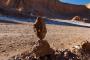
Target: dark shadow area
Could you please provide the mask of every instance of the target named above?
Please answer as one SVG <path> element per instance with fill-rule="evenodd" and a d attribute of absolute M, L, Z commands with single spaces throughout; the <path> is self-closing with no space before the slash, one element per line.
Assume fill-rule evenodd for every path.
<path fill-rule="evenodd" d="M 34 23 L 36 19 L 36 17 L 32 18 L 20 18 L 9 16 L 0 16 L 0 22 L 11 23 L 16 23 L 14 24 L 19 23 L 28 22 L 33 22 Z M 74 26 L 83 27 L 90 28 L 89 26 L 85 26 L 73 24 L 71 23 L 58 21 L 52 20 L 50 20 L 46 18 L 43 19 L 45 20 L 46 24 L 57 25 L 70 26 Z M 19 21 L 20 22 L 18 22 L 18 21 Z"/>
<path fill-rule="evenodd" d="M 1 22 L 6 23 L 18 23 L 29 22 L 33 22 L 34 24 L 35 20 L 34 18 L 21 18 L 9 16 L 0 16 L 0 22 L 3 23 Z"/>
<path fill-rule="evenodd" d="M 0 23 L 6 23 L 17 24 L 22 24 L 22 23 L 14 21 L 4 20 L 0 20 Z"/>
<path fill-rule="evenodd" d="M 74 26 L 83 27 L 90 28 L 89 26 L 84 26 L 73 24 L 67 22 L 63 22 L 52 20 L 45 19 L 47 20 L 45 20 L 46 24 L 48 24 L 59 25 L 70 26 Z"/>

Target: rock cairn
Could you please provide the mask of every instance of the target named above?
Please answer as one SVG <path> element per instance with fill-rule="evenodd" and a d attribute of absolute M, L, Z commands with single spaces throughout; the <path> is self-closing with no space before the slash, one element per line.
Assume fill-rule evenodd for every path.
<path fill-rule="evenodd" d="M 34 32 L 35 32 L 37 36 L 40 40 L 37 41 L 32 50 L 33 53 L 35 58 L 36 58 L 50 54 L 53 54 L 54 52 L 54 50 L 50 48 L 50 47 L 49 43 L 45 40 L 43 40 L 45 37 L 47 32 L 46 25 L 43 18 L 39 17 L 38 16 L 34 24 Z"/>

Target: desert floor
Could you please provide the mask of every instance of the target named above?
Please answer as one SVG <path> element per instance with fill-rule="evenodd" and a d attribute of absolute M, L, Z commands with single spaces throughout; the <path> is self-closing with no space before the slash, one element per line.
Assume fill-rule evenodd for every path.
<path fill-rule="evenodd" d="M 34 45 L 34 41 L 35 43 L 38 39 L 33 30 L 33 23 L 29 22 L 29 23 L 22 24 L 18 24 L 4 23 L 0 23 L 0 60 L 6 60 L 10 57 L 21 53 L 28 50 L 30 51 L 33 45 Z M 47 24 L 47 29 L 48 31 L 46 36 L 44 40 L 47 40 L 50 44 L 50 46 L 54 49 L 59 49 L 70 48 L 74 46 L 74 45 L 78 45 L 83 41 L 87 40 L 90 41 L 90 28 L 85 27 L 71 26 L 60 25 L 54 24 Z"/>

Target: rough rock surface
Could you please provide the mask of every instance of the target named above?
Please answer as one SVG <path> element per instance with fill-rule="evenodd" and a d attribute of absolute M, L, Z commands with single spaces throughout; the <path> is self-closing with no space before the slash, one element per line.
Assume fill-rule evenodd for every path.
<path fill-rule="evenodd" d="M 34 24 L 34 31 L 39 39 L 42 40 L 45 38 L 47 32 L 46 25 L 43 18 L 39 17 L 38 16 Z"/>
<path fill-rule="evenodd" d="M 54 50 L 50 48 L 50 46 L 48 42 L 44 40 L 38 40 L 34 46 L 32 50 L 32 52 L 34 55 L 34 57 L 38 58 L 38 57 L 42 56 L 41 57 L 46 55 L 53 54 L 54 54 Z"/>
<path fill-rule="evenodd" d="M 50 54 L 38 57 L 37 59 L 33 57 L 30 53 L 25 53 L 28 55 L 19 55 L 11 57 L 9 60 L 71 60 L 69 59 L 74 60 L 82 60 L 78 57 L 79 56 L 75 54 L 70 51 L 71 50 L 66 49 L 64 50 L 59 51 L 59 50 L 54 52 L 57 52 L 54 54 Z"/>
<path fill-rule="evenodd" d="M 84 52 L 90 54 L 90 42 L 86 41 L 82 44 L 82 48 Z"/>

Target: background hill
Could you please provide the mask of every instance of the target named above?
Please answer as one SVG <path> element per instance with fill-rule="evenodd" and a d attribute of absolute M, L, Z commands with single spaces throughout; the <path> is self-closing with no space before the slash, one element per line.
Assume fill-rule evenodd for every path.
<path fill-rule="evenodd" d="M 61 2 L 57 0 L 26 0 L 28 1 L 22 0 L 23 1 L 15 0 L 0 0 L 0 9 L 1 13 L 4 12 L 2 13 L 11 15 L 20 16 L 32 16 L 30 15 L 39 16 L 53 17 L 62 18 L 67 18 L 65 19 L 70 18 L 71 18 L 77 15 L 78 16 L 84 17 L 85 18 L 89 18 L 90 14 L 89 16 L 90 12 L 90 11 L 89 7 L 88 9 L 89 5 L 84 6 L 86 5 L 77 5 L 65 3 Z"/>

